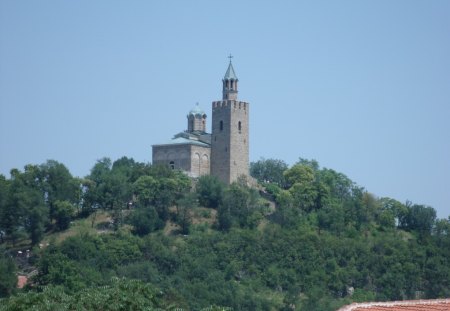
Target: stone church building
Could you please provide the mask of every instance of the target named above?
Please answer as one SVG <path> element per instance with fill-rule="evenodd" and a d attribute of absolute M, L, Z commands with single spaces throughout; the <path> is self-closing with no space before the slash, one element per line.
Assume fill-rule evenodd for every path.
<path fill-rule="evenodd" d="M 222 82 L 222 100 L 212 102 L 212 120 L 211 133 L 206 133 L 206 124 L 207 114 L 197 105 L 187 114 L 187 130 L 177 134 L 166 143 L 152 145 L 152 155 L 153 165 L 166 165 L 174 169 L 179 169 L 186 172 L 189 176 L 194 177 L 210 174 L 216 176 L 222 181 L 228 184 L 236 181 L 240 175 L 249 176 L 249 103 L 238 100 L 238 79 L 236 75 L 230 57 L 230 62 Z"/>

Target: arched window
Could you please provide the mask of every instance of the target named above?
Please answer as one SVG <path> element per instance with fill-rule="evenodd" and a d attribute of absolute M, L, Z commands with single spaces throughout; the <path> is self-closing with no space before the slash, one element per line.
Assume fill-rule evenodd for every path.
<path fill-rule="evenodd" d="M 239 121 L 238 124 L 238 130 L 240 134 L 241 132 L 241 121 Z"/>
<path fill-rule="evenodd" d="M 193 170 L 191 171 L 195 172 L 196 175 L 199 176 L 201 175 L 201 157 L 199 153 L 195 153 L 194 157 L 193 166 Z"/>
<path fill-rule="evenodd" d="M 220 131 L 223 131 L 223 122 L 221 119 L 220 124 Z"/>
<path fill-rule="evenodd" d="M 204 154 L 202 156 L 201 166 L 200 175 L 208 174 L 209 168 L 210 167 L 209 163 L 209 159 L 208 155 Z"/>
<path fill-rule="evenodd" d="M 175 168 L 175 166 L 174 161 L 170 161 L 169 165 L 172 170 L 176 169 Z"/>

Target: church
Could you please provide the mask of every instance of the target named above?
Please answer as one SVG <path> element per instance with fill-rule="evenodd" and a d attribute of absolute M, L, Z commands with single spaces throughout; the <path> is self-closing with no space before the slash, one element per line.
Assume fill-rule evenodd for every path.
<path fill-rule="evenodd" d="M 179 133 L 166 143 L 152 145 L 152 165 L 166 165 L 173 169 L 183 170 L 190 177 L 197 177 L 210 174 L 227 184 L 234 182 L 242 175 L 249 176 L 249 103 L 238 100 L 238 80 L 232 64 L 230 55 L 230 61 L 222 82 L 222 100 L 212 101 L 212 118 L 211 133 L 206 133 L 206 126 L 207 114 L 197 105 L 187 114 L 187 130 Z"/>

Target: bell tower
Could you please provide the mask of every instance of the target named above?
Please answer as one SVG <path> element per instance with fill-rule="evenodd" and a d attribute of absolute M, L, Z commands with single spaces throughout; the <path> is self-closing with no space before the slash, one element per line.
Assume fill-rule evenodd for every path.
<path fill-rule="evenodd" d="M 234 57 L 230 55 L 229 58 L 230 58 L 230 62 L 228 68 L 222 81 L 223 83 L 223 100 L 237 100 L 238 86 L 238 79 L 235 73 L 234 69 L 232 65 L 231 58 Z"/>
<path fill-rule="evenodd" d="M 223 89 L 222 100 L 212 102 L 212 109 L 211 160 L 211 174 L 218 177 L 222 181 L 229 184 L 237 180 L 240 175 L 249 176 L 249 103 L 237 100 L 238 90 L 238 80 L 233 67 L 230 54 L 230 60 L 228 68 L 222 81 L 223 85 Z"/>

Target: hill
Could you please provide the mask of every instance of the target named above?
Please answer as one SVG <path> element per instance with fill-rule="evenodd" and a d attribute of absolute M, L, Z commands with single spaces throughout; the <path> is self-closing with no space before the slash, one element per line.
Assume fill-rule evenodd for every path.
<path fill-rule="evenodd" d="M 450 219 L 437 219 L 433 208 L 408 202 L 402 203 L 390 198 L 377 198 L 342 174 L 319 166 L 317 162 L 302 159 L 290 168 L 281 160 L 261 160 L 251 164 L 251 174 L 261 183 L 258 189 L 247 186 L 245 178 L 227 187 L 211 176 L 204 176 L 194 182 L 181 173 L 121 158 L 113 163 L 108 159 L 101 159 L 84 179 L 74 178 L 63 165 L 55 161 L 25 167 L 23 172 L 14 169 L 10 179 L 0 178 L 0 225 L 3 256 L 0 260 L 0 296 L 11 297 L 1 301 L 2 309 L 25 310 L 31 303 L 43 311 L 50 305 L 54 309 L 74 309 L 77 301 L 87 310 L 100 306 L 102 310 L 121 310 L 132 301 L 135 308 L 199 310 L 213 306 L 221 306 L 239 310 L 334 310 L 345 304 L 371 300 L 393 300 L 450 297 Z M 26 266 L 34 273 L 27 287 L 21 290 L 15 289 L 15 271 Z M 30 258 L 17 259 L 17 250 L 31 249 Z"/>

